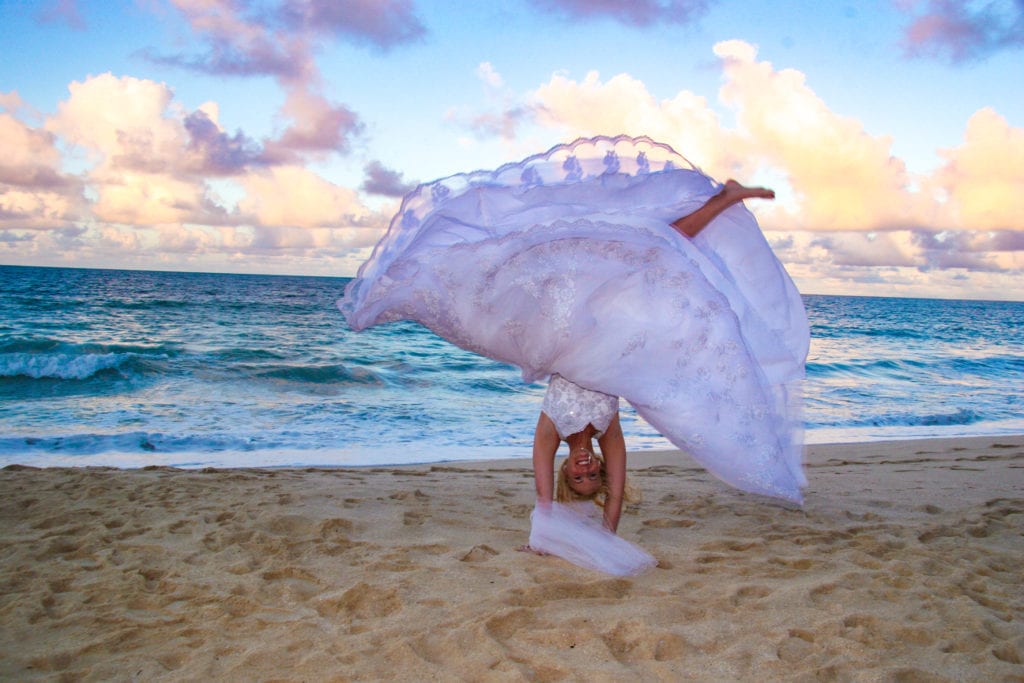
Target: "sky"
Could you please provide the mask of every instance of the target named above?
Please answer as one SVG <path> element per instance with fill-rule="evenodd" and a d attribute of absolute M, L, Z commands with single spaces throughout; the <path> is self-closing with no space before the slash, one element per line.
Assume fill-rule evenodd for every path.
<path fill-rule="evenodd" d="M 904 0 L 748 2 L 717 0 L 273 0 L 0 0 L 0 264 L 340 276 L 352 276 L 386 228 L 404 193 L 420 182 L 508 163 L 575 138 L 603 134 L 646 135 L 670 145 L 718 181 L 731 177 L 775 188 L 777 201 L 750 203 L 774 249 L 803 293 L 1024 300 L 1024 0 Z"/>

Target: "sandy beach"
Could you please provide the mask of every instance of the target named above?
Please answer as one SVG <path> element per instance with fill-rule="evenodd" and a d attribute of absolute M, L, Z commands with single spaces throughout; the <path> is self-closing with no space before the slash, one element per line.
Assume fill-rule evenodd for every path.
<path fill-rule="evenodd" d="M 1024 681 L 1024 436 L 809 446 L 807 501 L 801 510 L 730 490 L 677 452 L 630 455 L 630 475 L 645 499 L 625 513 L 619 533 L 657 556 L 660 566 L 631 580 L 595 574 L 555 559 L 515 551 L 528 535 L 533 489 L 529 460 L 355 469 L 138 470 L 5 468 L 0 474 L 0 680 L 123 681 L 322 681 L 369 680 Z"/>

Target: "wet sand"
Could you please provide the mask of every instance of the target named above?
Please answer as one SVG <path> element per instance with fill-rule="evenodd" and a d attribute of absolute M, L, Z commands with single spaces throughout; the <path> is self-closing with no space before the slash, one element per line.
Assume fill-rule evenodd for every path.
<path fill-rule="evenodd" d="M 624 514 L 619 533 L 657 556 L 660 566 L 634 579 L 614 578 L 582 570 L 558 559 L 514 551 L 526 540 L 534 495 L 529 460 L 357 469 L 126 470 L 5 468 L 0 474 L 0 680 L 90 681 L 575 680 L 824 681 L 1024 681 L 1024 436 L 809 446 L 807 502 L 802 510 L 727 489 L 678 452 L 630 455 L 630 475 L 645 499 Z"/>

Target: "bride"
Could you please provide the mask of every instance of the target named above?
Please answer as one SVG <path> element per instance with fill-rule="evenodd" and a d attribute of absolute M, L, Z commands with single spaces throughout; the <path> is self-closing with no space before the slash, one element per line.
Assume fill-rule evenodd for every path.
<path fill-rule="evenodd" d="M 720 479 L 743 490 L 801 503 L 803 478 L 799 390 L 809 341 L 806 317 L 798 292 L 742 202 L 751 198 L 772 198 L 771 191 L 730 182 L 719 186 L 670 148 L 645 138 L 621 137 L 582 139 L 496 170 L 457 175 L 422 185 L 406 196 L 389 229 L 347 289 L 340 306 L 353 330 L 402 319 L 416 320 L 453 344 L 521 368 L 525 381 L 553 377 L 549 390 L 563 380 L 581 390 L 613 398 L 622 397 L 630 402 L 640 416 Z M 546 410 L 539 421 L 533 452 L 539 505 L 534 513 L 531 546 L 591 567 L 568 550 L 539 546 L 545 533 L 556 543 L 579 535 L 576 525 L 593 521 L 560 518 L 578 510 L 554 503 L 553 460 L 560 439 L 591 429 L 587 442 L 600 431 L 613 443 L 606 426 L 587 421 L 568 434 Z M 603 521 L 594 528 L 597 565 L 610 550 L 601 546 L 617 527 L 625 484 L 625 448 L 615 445 L 605 452 Z M 584 466 L 601 468 L 569 453 L 572 485 L 594 480 Z"/>

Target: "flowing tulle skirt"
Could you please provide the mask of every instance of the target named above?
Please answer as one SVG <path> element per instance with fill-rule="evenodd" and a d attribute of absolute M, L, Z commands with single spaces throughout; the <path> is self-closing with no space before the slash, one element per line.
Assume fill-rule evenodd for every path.
<path fill-rule="evenodd" d="M 680 236 L 669 223 L 699 208 L 719 187 L 671 149 L 644 138 L 600 138 L 577 141 L 496 170 L 459 175 L 422 185 L 407 196 L 384 238 L 347 288 L 341 307 L 353 329 L 404 319 L 418 321 L 455 345 L 521 367 L 525 381 L 534 381 L 556 373 L 581 386 L 627 399 L 646 421 L 718 477 L 739 489 L 800 503 L 803 485 L 799 392 L 809 340 L 806 316 L 799 294 L 750 213 L 741 204 L 726 210 L 692 241 Z"/>
<path fill-rule="evenodd" d="M 530 546 L 533 550 L 554 555 L 586 568 L 618 576 L 637 575 L 657 564 L 657 560 L 641 548 L 617 536 L 602 525 L 599 515 L 599 508 L 590 503 L 565 504 L 556 503 L 538 503 L 531 516 Z"/>

